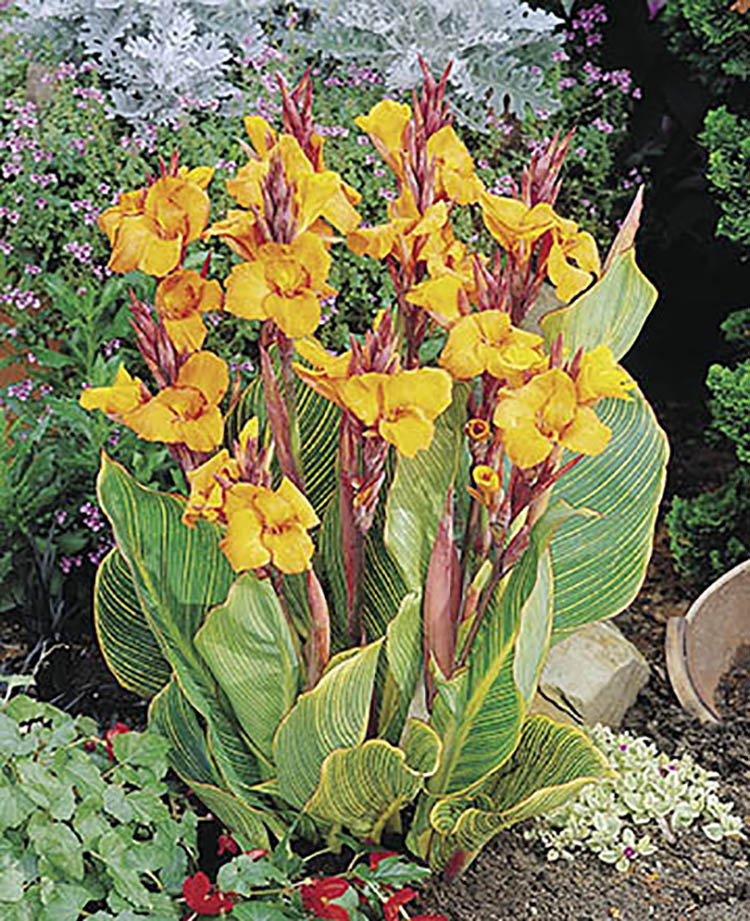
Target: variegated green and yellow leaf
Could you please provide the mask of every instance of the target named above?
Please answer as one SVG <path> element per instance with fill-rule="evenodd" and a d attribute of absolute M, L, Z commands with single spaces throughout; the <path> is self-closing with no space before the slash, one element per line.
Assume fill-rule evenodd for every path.
<path fill-rule="evenodd" d="M 361 603 L 362 619 L 368 637 L 378 637 L 384 635 L 388 625 L 397 614 L 407 590 L 398 568 L 383 543 L 384 512 L 381 504 L 376 513 L 372 527 L 365 540 L 364 581 Z M 332 627 L 332 638 L 336 649 L 349 642 L 346 620 L 347 602 L 344 561 L 339 513 L 338 496 L 334 496 L 327 509 L 319 537 L 319 552 L 317 561 L 328 585 Z"/>
<path fill-rule="evenodd" d="M 438 528 L 448 492 L 456 477 L 466 415 L 466 402 L 469 389 L 464 385 L 455 385 L 452 404 L 436 421 L 433 439 L 428 449 L 418 452 L 414 458 L 398 457 L 394 478 L 387 495 L 383 537 L 385 545 L 400 569 L 405 583 L 411 591 L 421 591 L 426 575 Z"/>
<path fill-rule="evenodd" d="M 657 290 L 636 265 L 634 248 L 631 248 L 616 257 L 608 271 L 589 289 L 568 305 L 551 311 L 541 318 L 540 325 L 548 345 L 562 333 L 564 346 L 571 354 L 581 347 L 588 350 L 602 344 L 608 346 L 618 360 L 626 354 L 634 343 L 655 303 L 658 295 Z"/>
<path fill-rule="evenodd" d="M 552 641 L 590 622 L 612 617 L 629 605 L 641 586 L 652 550 L 655 522 L 665 483 L 668 444 L 651 408 L 641 395 L 629 401 L 608 399 L 596 406 L 600 420 L 612 429 L 612 437 L 606 450 L 596 457 L 585 457 L 560 479 L 553 492 L 553 499 L 562 498 L 575 508 L 589 508 L 596 516 L 572 518 L 557 530 L 550 544 L 554 578 L 554 631 Z"/>
<path fill-rule="evenodd" d="M 394 743 L 398 742 L 419 679 L 423 661 L 422 639 L 421 595 L 413 592 L 406 595 L 395 618 L 388 625 L 386 636 L 385 655 L 386 672 L 384 677 L 378 724 L 378 736 Z"/>
<path fill-rule="evenodd" d="M 98 641 L 107 665 L 122 686 L 146 698 L 152 698 L 169 680 L 172 668 L 165 659 L 142 611 L 129 568 L 118 550 L 114 547 L 103 560 L 97 572 L 94 594 L 94 622 Z"/>
<path fill-rule="evenodd" d="M 323 762 L 320 782 L 304 811 L 321 824 L 348 828 L 354 835 L 378 841 L 383 828 L 388 820 L 415 797 L 422 787 L 424 779 L 436 769 L 440 755 L 440 740 L 430 727 L 413 719 L 407 724 L 402 750 L 381 739 L 371 739 L 356 747 L 334 750 Z"/>
<path fill-rule="evenodd" d="M 298 378 L 295 382 L 295 392 L 301 444 L 301 459 L 305 484 L 305 493 L 321 519 L 334 494 L 338 483 L 336 468 L 340 415 L 338 407 L 315 392 Z M 261 379 L 258 377 L 248 385 L 233 412 L 228 424 L 229 440 L 235 439 L 244 424 L 251 416 L 256 416 L 261 420 L 265 419 L 265 404 Z M 281 372 L 276 364 L 277 373 Z"/>
<path fill-rule="evenodd" d="M 244 743 L 231 711 L 218 691 L 214 678 L 195 647 L 194 637 L 209 608 L 224 601 L 235 575 L 219 546 L 217 527 L 201 519 L 192 529 L 180 521 L 186 503 L 180 497 L 159 493 L 140 486 L 122 467 L 104 455 L 97 485 L 100 503 L 112 525 L 117 548 L 128 564 L 143 614 L 166 659 L 170 664 L 187 699 L 207 722 L 209 747 L 226 782 L 237 790 L 259 781 L 257 764 L 253 755 Z"/>
<path fill-rule="evenodd" d="M 475 786 L 481 784 L 509 758 L 518 743 L 526 708 L 524 698 L 514 679 L 514 644 L 528 605 L 532 605 L 531 615 L 540 608 L 543 613 L 551 604 L 546 575 L 539 579 L 539 568 L 546 568 L 544 553 L 553 533 L 571 513 L 571 509 L 561 502 L 552 504 L 531 531 L 529 547 L 514 568 L 498 602 L 488 609 L 469 656 L 466 675 L 438 687 L 438 698 L 433 714 L 432 724 L 445 743 L 441 767 L 429 784 L 430 791 L 437 795 L 463 796 Z M 439 699 L 449 691 L 453 694 L 451 706 L 444 705 Z"/>
<path fill-rule="evenodd" d="M 558 808 L 587 784 L 612 775 L 605 758 L 581 730 L 557 723 L 545 716 L 535 715 L 525 722 L 517 749 L 504 767 L 479 788 L 472 799 L 460 800 L 453 799 L 441 800 L 432 807 L 430 821 L 434 831 L 430 849 L 430 864 L 436 870 L 444 868 L 459 851 L 462 870 L 497 832 L 516 823 Z"/>
<path fill-rule="evenodd" d="M 319 783 L 322 764 L 328 755 L 337 749 L 353 747 L 365 742 L 376 671 L 383 639 L 362 648 L 327 671 L 316 686 L 299 697 L 295 705 L 282 721 L 273 740 L 273 753 L 278 775 L 280 795 L 290 804 L 301 808 L 311 796 Z"/>
<path fill-rule="evenodd" d="M 297 648 L 278 599 L 269 580 L 259 580 L 253 572 L 241 576 L 232 586 L 225 603 L 211 610 L 194 638 L 197 648 L 229 700 L 239 725 L 271 770 L 272 740 L 282 718 L 292 707 L 299 691 L 300 667 Z"/>
<path fill-rule="evenodd" d="M 257 798 L 245 798 L 226 788 L 208 749 L 205 737 L 194 709 L 187 701 L 174 676 L 169 684 L 153 698 L 149 708 L 149 725 L 166 737 L 170 744 L 170 764 L 183 781 L 228 828 L 263 847 L 268 845 L 266 823 L 277 833 L 283 831 L 283 825 L 272 813 L 265 810 Z"/>

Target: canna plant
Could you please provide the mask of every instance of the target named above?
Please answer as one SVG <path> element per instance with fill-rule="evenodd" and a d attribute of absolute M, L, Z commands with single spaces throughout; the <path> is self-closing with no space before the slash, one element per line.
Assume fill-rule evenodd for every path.
<path fill-rule="evenodd" d="M 558 806 L 581 787 L 611 773 L 603 757 L 582 732 L 530 712 L 539 673 L 550 645 L 584 624 L 613 616 L 631 601 L 643 578 L 665 474 L 667 442 L 637 384 L 617 362 L 633 343 L 657 295 L 635 264 L 634 245 L 640 195 L 602 265 L 594 238 L 553 210 L 569 138 L 557 139 L 525 169 L 517 198 L 498 197 L 485 191 L 466 148 L 452 128 L 444 74 L 437 84 L 423 64 L 424 83 L 411 106 L 387 99 L 356 120 L 397 178 L 399 192 L 381 225 L 364 226 L 357 211 L 359 194 L 324 164 L 323 141 L 314 131 L 309 73 L 293 91 L 283 85 L 283 130 L 278 133 L 259 117 L 246 118 L 249 160 L 227 184 L 239 207 L 209 225 L 209 169 L 161 163 L 161 174 L 102 214 L 116 272 L 139 268 L 157 279 L 153 308 L 133 298 L 133 328 L 156 390 L 121 368 L 112 386 L 84 390 L 82 406 L 103 411 L 148 440 L 164 442 L 185 476 L 188 498 L 146 490 L 104 454 L 97 489 L 116 541 L 97 574 L 95 620 L 102 652 L 122 685 L 151 699 L 148 722 L 169 740 L 172 766 L 224 824 L 259 847 L 291 831 L 335 841 L 340 830 L 377 841 L 384 830 L 404 833 L 407 846 L 435 868 L 458 873 L 500 829 Z M 343 247 L 385 262 L 396 286 L 396 304 L 383 304 L 374 327 L 343 355 L 329 354 L 315 338 L 332 258 Z M 232 384 L 224 361 L 204 349 L 203 311 L 219 309 L 261 323 L 259 375 L 243 393 Z M 239 256 L 224 284 L 184 267 L 186 254 L 202 240 L 219 237 Z M 469 208 L 494 251 L 480 254 L 454 234 L 455 215 Z"/>

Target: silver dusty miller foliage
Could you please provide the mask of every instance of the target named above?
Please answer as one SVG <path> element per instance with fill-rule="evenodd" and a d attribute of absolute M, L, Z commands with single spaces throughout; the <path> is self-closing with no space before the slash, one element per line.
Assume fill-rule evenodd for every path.
<path fill-rule="evenodd" d="M 157 122 L 162 123 L 174 120 L 184 105 L 214 106 L 230 112 L 239 92 L 226 78 L 227 67 L 236 51 L 247 57 L 259 53 L 264 45 L 264 36 L 259 22 L 267 8 L 266 0 L 16 0 L 16 8 L 21 13 L 15 29 L 32 41 L 47 40 L 57 55 L 77 61 L 86 60 L 94 62 L 100 75 L 110 89 L 110 98 L 114 111 L 133 123 Z"/>
<path fill-rule="evenodd" d="M 543 84 L 544 71 L 563 36 L 554 32 L 562 21 L 550 13 L 533 9 L 519 0 L 318 0 L 309 4 L 316 14 L 308 45 L 338 59 L 355 59 L 362 64 L 380 70 L 388 90 L 396 94 L 420 85 L 421 75 L 417 54 L 421 53 L 435 75 L 441 73 L 450 59 L 453 63 L 449 84 L 452 108 L 460 120 L 481 131 L 486 128 L 488 103 L 500 115 L 507 103 L 510 110 L 522 117 L 526 107 L 552 110 L 558 105 Z"/>
<path fill-rule="evenodd" d="M 659 839 L 673 840 L 685 829 L 697 824 L 710 841 L 719 842 L 724 838 L 744 839 L 742 818 L 733 813 L 733 803 L 719 798 L 720 777 L 696 764 L 689 754 L 676 759 L 658 751 L 654 743 L 645 738 L 638 738 L 625 731 L 618 733 L 598 724 L 589 731 L 593 741 L 601 750 L 616 773 L 612 779 L 589 785 L 560 809 L 536 819 L 524 834 L 527 839 L 540 839 L 546 847 L 548 860 L 574 860 L 577 852 L 589 850 L 604 862 L 612 864 L 620 871 L 626 871 L 635 859 L 655 853 Z"/>

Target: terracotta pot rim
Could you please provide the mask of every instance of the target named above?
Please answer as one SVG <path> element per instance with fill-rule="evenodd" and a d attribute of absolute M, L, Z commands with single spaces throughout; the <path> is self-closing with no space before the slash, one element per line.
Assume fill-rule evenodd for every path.
<path fill-rule="evenodd" d="M 677 697 L 684 708 L 704 722 L 719 724 L 722 720 L 712 701 L 707 700 L 698 688 L 690 669 L 687 647 L 688 631 L 693 620 L 705 607 L 710 598 L 725 585 L 750 570 L 750 558 L 740 563 L 726 572 L 707 587 L 692 604 L 684 617 L 673 617 L 668 620 L 665 646 L 667 669 L 672 686 Z M 750 628 L 746 637 L 750 642 Z"/>

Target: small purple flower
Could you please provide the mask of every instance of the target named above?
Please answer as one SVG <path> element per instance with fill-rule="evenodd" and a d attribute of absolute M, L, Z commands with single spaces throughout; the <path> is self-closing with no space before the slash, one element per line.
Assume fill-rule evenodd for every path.
<path fill-rule="evenodd" d="M 59 509 L 54 512 L 54 517 L 57 524 L 62 527 L 64 525 L 67 518 L 67 511 Z"/>
<path fill-rule="evenodd" d="M 633 858 L 636 853 L 633 847 L 627 845 L 623 850 L 623 856 L 629 860 Z"/>

